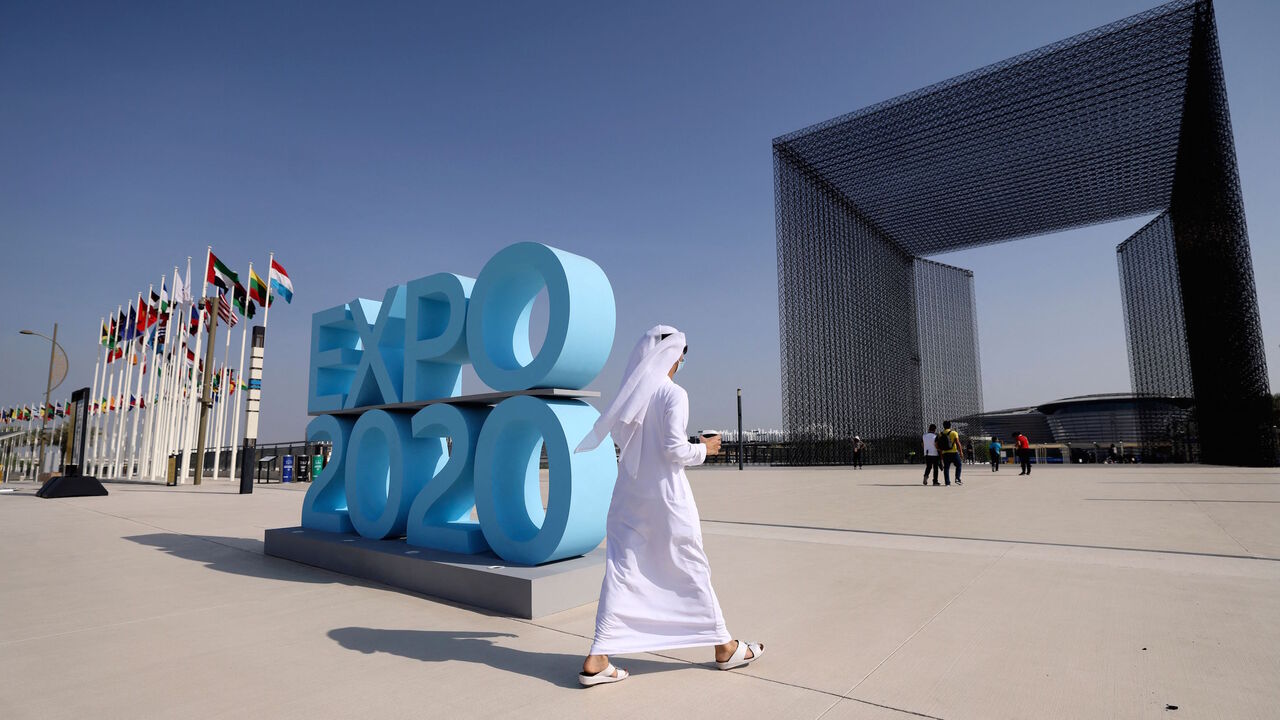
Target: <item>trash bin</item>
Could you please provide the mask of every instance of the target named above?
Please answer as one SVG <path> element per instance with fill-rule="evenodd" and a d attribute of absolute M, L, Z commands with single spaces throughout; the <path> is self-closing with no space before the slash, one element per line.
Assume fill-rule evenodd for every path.
<path fill-rule="evenodd" d="M 166 484 L 170 486 L 176 486 L 177 482 L 178 454 L 171 454 L 168 456 L 167 473 L 167 479 Z"/>

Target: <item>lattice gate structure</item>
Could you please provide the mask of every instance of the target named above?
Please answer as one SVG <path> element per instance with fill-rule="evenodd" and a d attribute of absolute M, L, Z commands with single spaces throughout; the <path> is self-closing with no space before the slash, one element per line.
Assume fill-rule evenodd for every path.
<path fill-rule="evenodd" d="M 1277 454 L 1256 293 L 1212 5 L 1209 0 L 1178 1 L 773 140 L 784 415 L 787 428 L 800 441 L 790 461 L 805 464 L 843 461 L 848 438 L 857 433 L 869 442 L 872 462 L 897 462 L 918 446 L 923 424 L 980 412 L 981 386 L 971 272 L 923 260 L 928 255 L 1149 214 L 1157 218 L 1117 248 L 1134 392 L 1194 398 L 1203 461 L 1237 465 L 1273 465 Z"/>

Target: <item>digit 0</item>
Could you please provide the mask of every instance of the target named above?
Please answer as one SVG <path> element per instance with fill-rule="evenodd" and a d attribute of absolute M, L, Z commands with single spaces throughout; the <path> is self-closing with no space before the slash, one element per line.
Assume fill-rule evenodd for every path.
<path fill-rule="evenodd" d="M 346 492 L 351 524 L 362 537 L 379 539 L 404 536 L 410 505 L 432 473 L 442 465 L 444 459 L 438 449 L 412 436 L 409 417 L 404 413 L 394 413 L 383 410 L 371 410 L 361 415 L 350 431 L 350 455 L 346 470 Z"/>
<path fill-rule="evenodd" d="M 612 443 L 608 439 L 593 451 L 573 454 L 568 438 L 579 439 L 588 433 L 599 413 L 587 403 L 571 400 L 544 400 L 527 396 L 516 396 L 499 403 L 489 414 L 479 435 L 475 455 L 475 488 L 477 513 L 483 535 L 497 555 L 512 563 L 535 565 L 584 554 L 597 547 L 604 537 L 606 516 L 615 478 L 616 463 Z M 544 443 L 549 463 L 548 503 L 545 511 L 541 502 L 539 460 Z"/>

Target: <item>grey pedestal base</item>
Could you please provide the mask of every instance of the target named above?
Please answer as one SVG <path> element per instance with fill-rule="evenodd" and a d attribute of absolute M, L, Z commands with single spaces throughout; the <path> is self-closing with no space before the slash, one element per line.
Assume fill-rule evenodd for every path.
<path fill-rule="evenodd" d="M 600 547 L 586 555 L 535 567 L 505 566 L 504 561 L 492 554 L 462 555 L 410 546 L 402 540 L 369 540 L 357 536 L 294 527 L 265 530 L 265 550 L 267 554 L 392 586 L 522 618 L 533 619 L 597 601 L 603 574 L 605 552 Z"/>

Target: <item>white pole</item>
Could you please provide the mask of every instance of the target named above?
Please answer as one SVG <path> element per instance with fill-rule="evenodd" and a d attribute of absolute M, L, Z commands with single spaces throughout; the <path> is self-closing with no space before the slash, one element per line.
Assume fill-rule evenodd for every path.
<path fill-rule="evenodd" d="M 217 414 L 215 420 L 215 440 L 213 444 L 215 449 L 214 480 L 219 479 L 219 472 L 226 415 L 225 411 L 228 399 L 227 374 L 227 365 L 231 340 L 230 328 L 229 327 L 225 337 L 223 362 L 219 371 L 220 383 L 220 391 L 218 395 L 218 401 Z M 236 312 L 233 304 L 230 310 L 233 316 Z"/>
<path fill-rule="evenodd" d="M 245 395 L 236 387 L 237 393 L 227 397 L 235 399 L 231 402 L 232 426 L 230 441 L 232 450 L 230 470 L 231 479 L 235 479 L 239 471 L 237 463 L 238 457 L 241 408 L 241 400 Z M 243 378 L 245 349 L 248 329 L 252 321 L 247 315 L 243 320 L 242 338 L 236 375 L 232 383 L 239 384 Z M 250 261 L 247 281 L 251 288 L 253 273 L 253 265 Z M 246 307 L 252 300 L 246 297 Z"/>
<path fill-rule="evenodd" d="M 82 420 L 89 426 L 86 430 L 86 440 L 85 457 L 91 460 L 94 454 L 88 449 L 97 445 L 93 431 L 93 427 L 96 420 L 96 415 L 93 411 L 94 404 L 97 400 L 97 395 L 99 387 L 99 372 L 103 364 L 103 358 L 99 357 L 95 363 L 94 376 L 88 408 L 88 416 Z M 87 461 L 85 467 L 81 471 L 86 474 L 92 474 Z M 100 323 L 105 326 L 105 318 Z M 102 345 L 101 336 L 98 345 Z"/>
<path fill-rule="evenodd" d="M 136 336 L 134 341 L 137 345 L 140 358 L 140 365 L 137 375 L 135 392 L 131 394 L 137 398 L 137 405 L 133 406 L 128 452 L 129 459 L 125 477 L 133 478 L 135 474 L 135 468 L 140 471 L 137 440 L 140 416 L 145 399 L 142 391 L 144 370 L 148 370 L 146 353 L 147 351 L 146 340 L 148 333 L 145 327 L 145 318 L 141 317 L 144 312 L 149 316 L 149 310 L 143 311 L 142 295 L 140 295 L 138 305 L 139 316 L 138 325 L 145 329 Z M 146 297 L 149 309 L 150 295 L 155 286 L 150 285 Z"/>
<path fill-rule="evenodd" d="M 133 365 L 132 343 L 134 339 L 128 339 L 123 358 L 125 362 L 124 379 L 120 387 L 121 393 L 120 411 L 121 415 L 117 422 L 116 440 L 113 464 L 112 477 L 120 478 L 123 465 L 124 436 L 127 430 L 128 416 L 127 404 L 128 400 L 128 390 L 131 386 Z M 137 300 L 134 301 L 134 312 L 136 313 Z M 134 328 L 136 333 L 136 314 Z"/>
<path fill-rule="evenodd" d="M 208 280 L 208 268 L 211 256 L 211 246 L 207 246 L 206 262 L 203 269 L 202 286 L 198 317 L 200 324 L 197 332 L 191 382 L 187 389 L 189 393 L 185 420 L 186 426 L 178 481 L 180 485 L 186 476 L 186 460 L 195 444 L 197 430 L 194 428 L 198 396 L 199 366 L 203 336 L 202 327 L 203 316 L 207 309 L 205 305 Z M 202 477 L 203 467 L 203 458 L 194 458 L 194 470 L 198 477 Z M 205 368 L 206 373 L 212 368 Z"/>
<path fill-rule="evenodd" d="M 158 401 L 156 389 L 156 377 L 159 373 L 159 366 L 156 346 L 154 341 L 158 338 L 161 308 L 157 305 L 154 309 L 156 316 L 155 324 L 149 329 L 152 335 L 152 346 L 144 352 L 149 364 L 149 376 L 145 397 L 149 403 L 146 409 L 145 431 L 141 451 L 142 459 L 139 468 L 139 476 L 149 480 L 153 479 L 151 464 L 153 455 L 153 437 L 155 429 L 155 419 Z M 164 278 L 162 274 L 162 289 L 164 286 Z"/>

